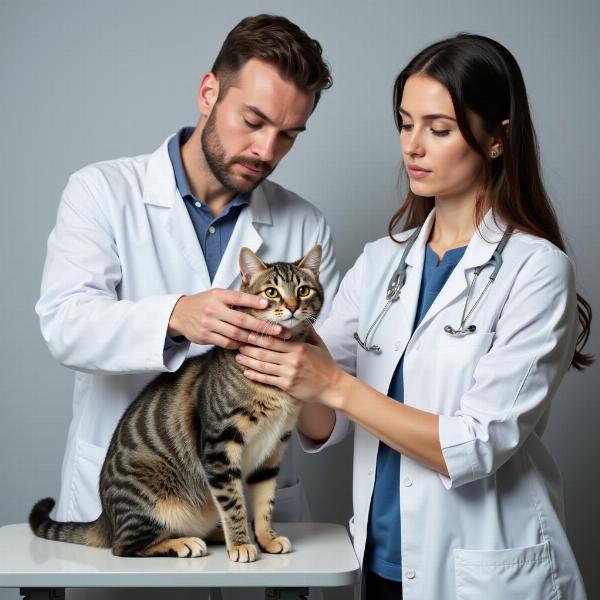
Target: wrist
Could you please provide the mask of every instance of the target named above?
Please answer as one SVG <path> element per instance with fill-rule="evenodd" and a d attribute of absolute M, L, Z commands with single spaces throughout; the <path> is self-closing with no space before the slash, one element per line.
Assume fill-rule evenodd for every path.
<path fill-rule="evenodd" d="M 168 323 L 167 334 L 170 338 L 174 338 L 183 336 L 183 334 L 179 327 L 178 313 L 182 306 L 182 300 L 187 296 L 183 295 L 178 299 L 173 307 Z"/>
<path fill-rule="evenodd" d="M 343 412 L 350 396 L 352 387 L 356 379 L 338 367 L 338 370 L 333 382 L 326 389 L 322 399 L 323 400 L 323 404 L 334 410 Z"/>

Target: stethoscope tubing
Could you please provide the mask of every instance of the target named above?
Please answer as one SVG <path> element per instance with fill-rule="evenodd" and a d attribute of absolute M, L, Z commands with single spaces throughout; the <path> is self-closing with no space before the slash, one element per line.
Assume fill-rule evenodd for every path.
<path fill-rule="evenodd" d="M 507 227 L 490 260 L 474 269 L 474 275 L 468 290 L 459 328 L 455 329 L 450 324 L 444 327 L 445 332 L 453 336 L 462 336 L 475 333 L 477 327 L 473 324 L 465 328 L 465 324 L 478 306 L 489 287 L 493 284 L 502 265 L 502 253 L 512 232 L 512 227 Z M 377 345 L 369 345 L 369 337 L 371 339 L 393 303 L 398 299 L 406 279 L 406 259 L 419 234 L 422 227 L 418 227 L 409 239 L 398 266 L 390 278 L 386 292 L 386 303 L 369 328 L 363 342 L 357 331 L 352 335 L 362 349 L 368 352 L 382 353 L 381 347 Z M 495 266 L 486 285 L 471 308 L 467 312 L 469 300 L 476 281 L 482 270 L 489 265 Z"/>

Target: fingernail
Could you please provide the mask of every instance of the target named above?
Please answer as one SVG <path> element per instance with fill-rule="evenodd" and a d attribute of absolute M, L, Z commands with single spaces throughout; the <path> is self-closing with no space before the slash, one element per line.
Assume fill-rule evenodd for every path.
<path fill-rule="evenodd" d="M 277 334 L 281 333 L 282 329 L 282 327 L 278 325 L 274 326 L 274 333 Z"/>
<path fill-rule="evenodd" d="M 260 307 L 265 308 L 268 306 L 268 301 L 265 299 L 260 299 Z"/>
<path fill-rule="evenodd" d="M 255 342 L 257 338 L 256 334 L 254 333 L 250 333 L 248 337 L 248 341 L 251 342 Z"/>

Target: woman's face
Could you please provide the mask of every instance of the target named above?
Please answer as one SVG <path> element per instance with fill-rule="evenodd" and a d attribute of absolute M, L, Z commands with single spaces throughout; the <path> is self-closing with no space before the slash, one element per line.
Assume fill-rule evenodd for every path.
<path fill-rule="evenodd" d="M 483 163 L 481 156 L 469 146 L 459 130 L 451 98 L 447 88 L 433 78 L 420 74 L 409 76 L 405 84 L 399 110 L 402 123 L 400 142 L 404 163 L 409 177 L 411 191 L 418 196 L 434 197 L 438 200 L 473 200 L 480 189 Z M 468 117 L 471 129 L 479 142 L 485 149 L 488 136 L 483 135 L 479 118 L 472 112 Z"/>

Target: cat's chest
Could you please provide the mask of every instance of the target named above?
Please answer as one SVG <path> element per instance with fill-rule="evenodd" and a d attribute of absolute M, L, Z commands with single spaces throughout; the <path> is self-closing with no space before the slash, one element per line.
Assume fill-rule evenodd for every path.
<path fill-rule="evenodd" d="M 246 474 L 251 472 L 269 456 L 270 456 L 279 444 L 283 436 L 294 427 L 300 410 L 300 405 L 298 401 L 292 398 L 286 393 L 268 386 L 257 386 L 253 397 L 246 407 L 246 416 L 249 420 L 247 424 L 245 445 L 243 453 L 243 470 Z"/>
<path fill-rule="evenodd" d="M 274 421 L 285 420 L 291 414 L 299 410 L 299 402 L 285 392 L 274 387 L 261 384 L 254 383 L 249 387 L 245 411 L 258 422 L 260 420 Z"/>

